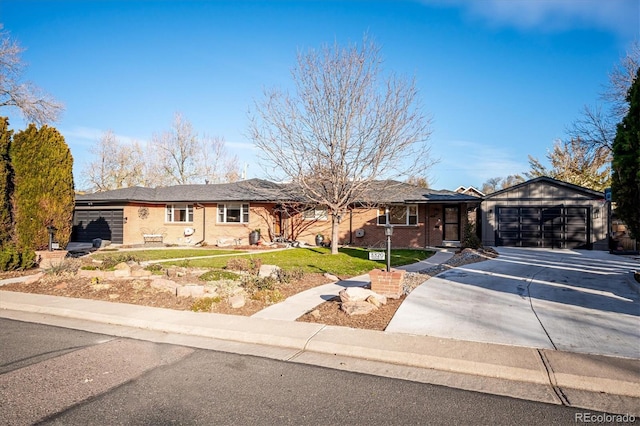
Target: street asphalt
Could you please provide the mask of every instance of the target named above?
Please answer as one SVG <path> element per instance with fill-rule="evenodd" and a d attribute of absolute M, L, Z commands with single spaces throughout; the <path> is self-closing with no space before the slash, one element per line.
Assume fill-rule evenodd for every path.
<path fill-rule="evenodd" d="M 409 295 L 386 332 L 337 327 L 279 319 L 199 313 L 108 302 L 4 291 L 0 292 L 0 317 L 151 340 L 213 348 L 229 352 L 246 353 L 278 359 L 403 378 L 433 377 L 439 372 L 448 377 L 446 384 L 454 387 L 466 377 L 476 378 L 472 388 L 481 391 L 615 413 L 640 415 L 640 358 L 632 348 L 638 348 L 638 293 L 627 280 L 631 269 L 637 269 L 638 263 L 627 258 L 610 259 L 603 253 L 580 251 L 562 251 L 560 259 L 544 250 L 502 250 L 498 259 L 454 269 L 429 280 Z M 613 336 L 609 355 L 583 349 L 585 343 L 596 341 L 598 347 L 606 347 L 606 336 L 598 337 L 597 332 Z M 450 290 L 450 302 L 437 306 L 420 294 L 431 286 L 437 290 L 432 296 L 447 301 L 443 286 Z M 423 327 L 438 321 L 446 332 L 435 332 L 432 328 L 408 329 L 414 322 Z M 548 274 L 570 274 L 581 271 L 594 279 L 575 281 L 569 276 Z M 452 310 L 450 318 L 428 317 L 434 311 Z M 473 335 L 456 333 L 457 329 L 469 328 L 471 323 L 477 324 Z M 426 313 L 417 320 L 414 314 L 422 302 Z M 491 288 L 482 278 L 487 276 L 500 283 Z M 534 273 L 525 273 L 519 268 L 533 268 Z M 479 338 L 482 327 L 487 338 Z M 471 296 L 463 297 L 465 287 Z M 576 337 L 565 337 L 575 331 Z"/>

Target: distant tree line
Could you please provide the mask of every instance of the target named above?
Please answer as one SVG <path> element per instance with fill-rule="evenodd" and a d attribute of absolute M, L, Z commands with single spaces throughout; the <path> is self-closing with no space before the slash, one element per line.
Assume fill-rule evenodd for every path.
<path fill-rule="evenodd" d="M 111 131 L 106 131 L 91 151 L 93 159 L 84 168 L 82 185 L 88 190 L 94 192 L 112 190 L 132 186 L 155 187 L 172 185 L 233 182 L 241 179 L 241 172 L 237 156 L 228 154 L 223 137 L 200 136 L 193 128 L 192 124 L 180 114 L 176 112 L 171 129 L 154 135 L 148 143 L 126 142 L 120 139 Z"/>

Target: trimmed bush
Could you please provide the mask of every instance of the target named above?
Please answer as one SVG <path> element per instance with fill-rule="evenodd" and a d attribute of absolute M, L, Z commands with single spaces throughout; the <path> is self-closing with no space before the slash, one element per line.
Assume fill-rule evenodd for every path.
<path fill-rule="evenodd" d="M 15 223 L 15 234 L 17 246 L 28 247 L 34 250 L 45 250 L 48 246 L 49 236 L 47 226 L 56 227 L 55 238 L 64 248 L 70 240 L 75 197 L 72 168 L 73 159 L 64 138 L 55 128 L 43 126 L 39 129 L 32 123 L 27 129 L 16 134 L 10 146 L 9 155 L 13 172 L 13 219 Z"/>
<path fill-rule="evenodd" d="M 9 271 L 30 269 L 36 266 L 36 256 L 34 250 L 19 250 L 13 246 L 7 246 L 0 249 L 0 271 Z"/>

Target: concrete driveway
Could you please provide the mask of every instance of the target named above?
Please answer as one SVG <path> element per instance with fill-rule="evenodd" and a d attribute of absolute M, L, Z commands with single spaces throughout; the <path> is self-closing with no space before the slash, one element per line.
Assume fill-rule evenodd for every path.
<path fill-rule="evenodd" d="M 412 292 L 401 306 L 387 328 L 388 332 L 436 336 L 456 339 L 560 350 L 583 353 L 640 358 L 640 299 L 637 287 L 633 287 L 631 270 L 640 269 L 640 262 L 630 258 L 597 251 L 500 248 L 498 258 L 450 270 L 430 279 Z"/>

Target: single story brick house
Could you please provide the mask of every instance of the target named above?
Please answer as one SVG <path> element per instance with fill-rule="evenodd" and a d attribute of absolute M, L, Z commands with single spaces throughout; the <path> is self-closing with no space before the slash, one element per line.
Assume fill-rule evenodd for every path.
<path fill-rule="evenodd" d="M 485 196 L 481 208 L 481 239 L 484 246 L 503 246 L 609 250 L 608 236 L 610 212 L 610 204 L 603 193 L 547 177 L 539 177 Z"/>
<path fill-rule="evenodd" d="M 263 241 L 294 240 L 314 244 L 316 234 L 324 234 L 326 243 L 331 234 L 331 217 L 324 206 L 311 205 L 299 197 L 291 186 L 258 179 L 252 179 L 233 183 L 184 185 L 155 188 L 132 187 L 90 194 L 77 194 L 75 204 L 72 241 L 87 242 L 100 238 L 116 244 L 137 245 L 150 241 L 181 245 L 247 245 L 251 231 L 259 229 Z M 375 196 L 354 204 L 339 219 L 339 243 L 365 247 L 383 247 L 385 243 L 384 228 L 386 221 L 385 208 L 389 211 L 389 221 L 394 227 L 392 242 L 394 247 L 458 246 L 466 222 L 474 217 L 482 199 L 452 191 L 427 189 L 395 181 L 392 187 L 380 182 L 380 190 L 371 190 Z"/>

